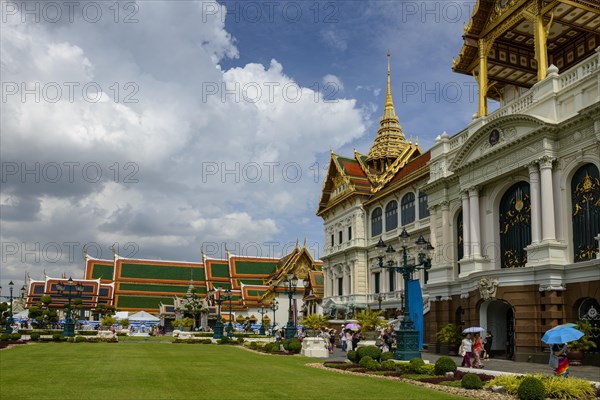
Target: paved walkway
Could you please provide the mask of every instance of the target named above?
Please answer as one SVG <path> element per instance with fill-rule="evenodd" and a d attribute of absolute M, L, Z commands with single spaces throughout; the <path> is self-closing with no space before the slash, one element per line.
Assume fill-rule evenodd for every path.
<path fill-rule="evenodd" d="M 487 373 L 493 375 L 497 375 L 505 373 L 514 373 L 518 374 L 535 373 L 551 374 L 552 370 L 547 364 L 543 364 L 511 361 L 509 360 L 492 358 L 484 361 L 485 368 L 481 369 L 458 368 L 465 371 Z M 600 367 L 588 366 L 570 366 L 570 372 L 572 377 L 583 378 L 594 382 L 600 385 Z M 328 359 L 338 361 L 346 359 L 346 354 L 336 347 L 333 355 Z M 443 355 L 423 352 L 421 357 L 425 360 L 433 363 Z M 460 357 L 452 357 L 458 366 L 463 359 Z"/>

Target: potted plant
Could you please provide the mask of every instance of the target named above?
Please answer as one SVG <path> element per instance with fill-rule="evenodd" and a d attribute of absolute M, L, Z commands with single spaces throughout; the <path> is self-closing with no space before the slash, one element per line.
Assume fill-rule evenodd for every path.
<path fill-rule="evenodd" d="M 125 318 L 120 321 L 120 326 L 121 324 L 122 329 L 126 329 L 130 326 L 130 322 L 129 319 Z"/>
<path fill-rule="evenodd" d="M 378 336 L 377 328 L 381 328 L 387 326 L 387 321 L 381 317 L 382 313 L 381 311 L 366 310 L 362 310 L 356 315 L 356 319 L 361 326 L 361 330 L 366 340 L 376 340 Z"/>
<path fill-rule="evenodd" d="M 594 328 L 588 320 L 579 320 L 574 328 L 584 333 L 584 336 L 579 339 L 579 340 L 568 343 L 568 347 L 569 351 L 567 355 L 570 364 L 575 365 L 582 365 L 585 353 L 586 352 L 597 347 L 596 343 L 590 339 L 593 332 L 598 328 Z"/>
<path fill-rule="evenodd" d="M 111 315 L 106 315 L 106 316 L 102 318 L 101 323 L 102 327 L 106 329 L 102 329 L 104 330 L 108 330 L 117 322 L 115 318 Z"/>
<path fill-rule="evenodd" d="M 194 319 L 189 317 L 185 317 L 181 322 L 182 327 L 183 325 L 183 330 L 186 331 L 190 331 L 191 329 L 194 325 Z"/>
<path fill-rule="evenodd" d="M 324 315 L 311 314 L 303 318 L 301 322 L 303 326 L 307 327 L 307 333 L 309 337 L 315 337 L 318 330 L 320 328 L 327 325 L 328 317 Z"/>
<path fill-rule="evenodd" d="M 457 355 L 459 347 L 463 337 L 460 327 L 453 323 L 449 323 L 443 327 L 436 334 L 438 340 L 441 345 L 440 348 L 440 353 L 444 354 Z"/>

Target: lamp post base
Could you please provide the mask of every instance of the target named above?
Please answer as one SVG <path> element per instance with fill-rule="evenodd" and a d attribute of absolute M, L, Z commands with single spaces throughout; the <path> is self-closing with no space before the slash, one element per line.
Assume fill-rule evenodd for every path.
<path fill-rule="evenodd" d="M 66 337 L 73 337 L 75 336 L 74 323 L 72 322 L 65 322 L 63 332 L 63 336 Z"/>
<path fill-rule="evenodd" d="M 5 333 L 7 334 L 11 334 L 13 333 L 13 329 L 11 325 L 13 325 L 9 322 L 7 322 L 5 328 Z"/>
<path fill-rule="evenodd" d="M 227 336 L 230 338 L 234 337 L 233 336 L 233 331 L 234 331 L 232 323 L 230 322 L 227 326 Z"/>
<path fill-rule="evenodd" d="M 414 358 L 421 358 L 421 354 L 419 350 L 418 343 L 418 339 L 419 333 L 417 330 L 410 328 L 405 328 L 401 327 L 400 329 L 396 331 L 396 340 L 397 348 L 394 354 L 394 359 L 399 360 L 408 361 Z"/>
<path fill-rule="evenodd" d="M 264 325 L 261 325 L 260 329 L 259 330 L 259 334 L 261 335 L 265 335 L 265 329 Z"/>
<path fill-rule="evenodd" d="M 292 338 L 296 336 L 296 328 L 293 323 L 293 322 L 289 321 L 287 325 L 285 331 L 285 338 L 288 339 Z"/>
<path fill-rule="evenodd" d="M 223 324 L 220 322 L 215 323 L 213 339 L 218 340 L 216 339 L 221 339 L 223 336 Z"/>

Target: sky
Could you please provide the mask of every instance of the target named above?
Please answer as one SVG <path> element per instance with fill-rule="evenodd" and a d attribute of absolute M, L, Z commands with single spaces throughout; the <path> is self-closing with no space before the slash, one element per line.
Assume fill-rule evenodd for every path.
<path fill-rule="evenodd" d="M 315 215 L 331 151 L 352 157 L 354 148 L 365 154 L 374 140 L 385 100 L 387 51 L 391 52 L 392 90 L 395 108 L 406 136 L 416 138 L 425 152 L 441 132 L 457 133 L 470 121 L 477 108 L 475 79 L 451 72 L 452 59 L 461 51 L 463 25 L 468 22 L 474 2 L 432 1 L 105 1 L 0 1 L 2 87 L 0 152 L 1 162 L 0 223 L 1 258 L 0 279 L 4 296 L 9 279 L 19 288 L 27 272 L 35 280 L 47 275 L 83 277 L 83 247 L 95 258 L 112 259 L 111 246 L 123 257 L 200 262 L 202 249 L 207 256 L 222 257 L 226 247 L 232 254 L 280 258 L 304 241 L 315 259 L 321 258 L 324 244 L 322 220 Z"/>

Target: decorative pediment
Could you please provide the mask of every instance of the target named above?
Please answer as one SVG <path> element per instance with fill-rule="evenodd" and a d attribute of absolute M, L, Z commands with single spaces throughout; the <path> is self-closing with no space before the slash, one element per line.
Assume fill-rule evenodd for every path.
<path fill-rule="evenodd" d="M 473 134 L 464 142 L 450 166 L 451 171 L 457 172 L 466 167 L 473 164 L 523 140 L 531 135 L 544 131 L 552 130 L 553 126 L 535 117 L 524 115 L 511 115 L 499 118 L 488 124 L 482 127 Z"/>

